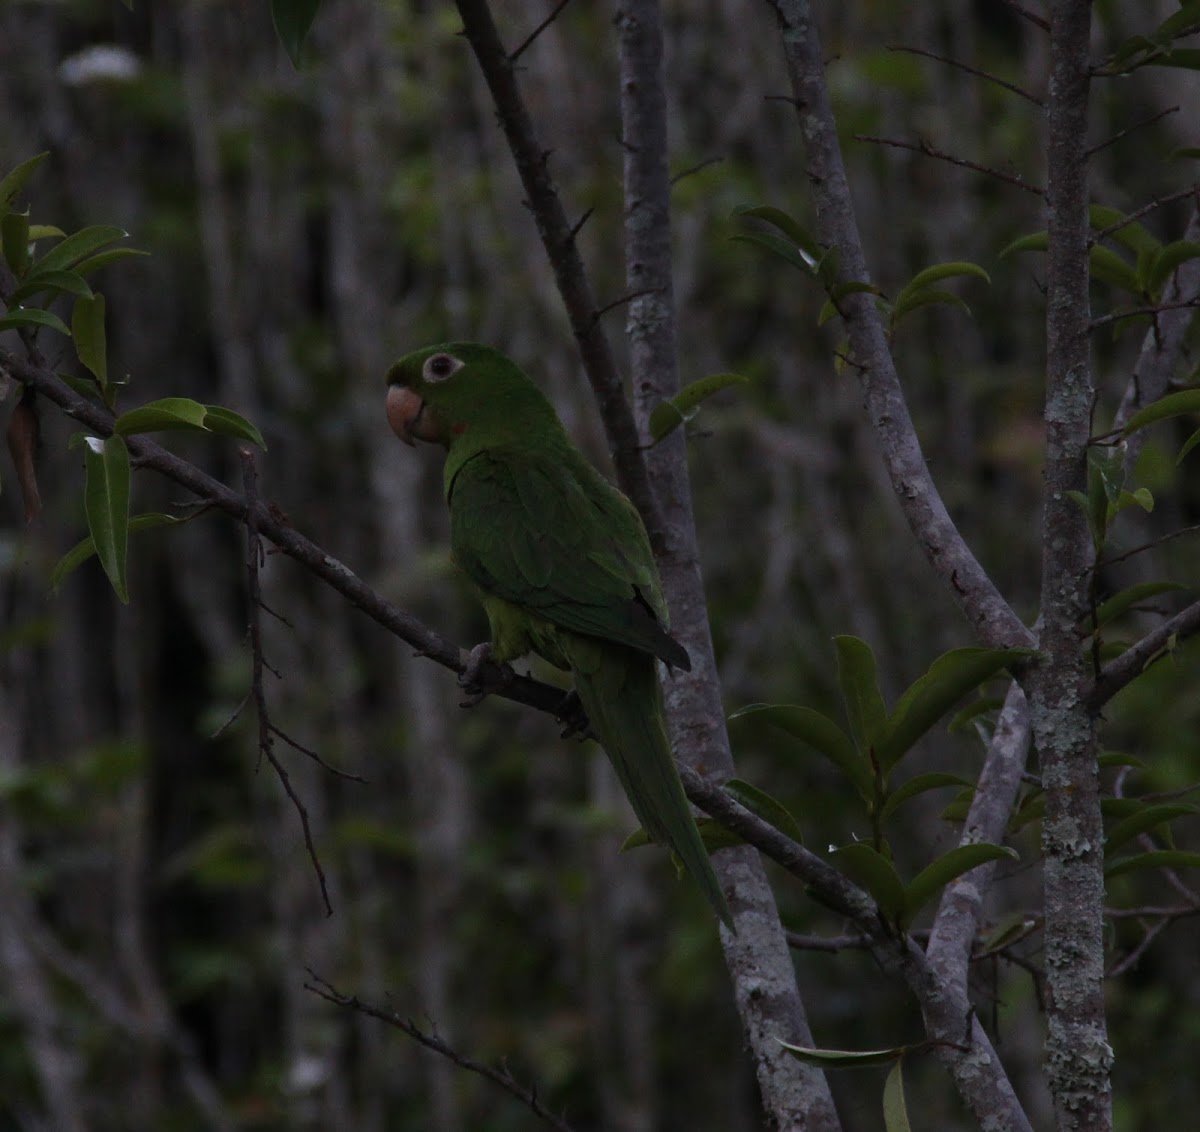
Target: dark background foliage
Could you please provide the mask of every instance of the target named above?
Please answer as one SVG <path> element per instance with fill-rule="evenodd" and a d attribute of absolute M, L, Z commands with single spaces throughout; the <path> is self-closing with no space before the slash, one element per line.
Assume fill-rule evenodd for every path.
<path fill-rule="evenodd" d="M 48 594 L 49 568 L 84 532 L 71 422 L 44 411 L 40 472 L 46 513 L 26 530 L 8 472 L 0 500 L 0 1128 L 510 1129 L 530 1127 L 530 1112 L 396 1032 L 312 994 L 306 972 L 393 1008 L 480 1061 L 505 1062 L 578 1128 L 757 1128 L 756 1094 L 707 908 L 657 852 L 615 853 L 633 823 L 602 754 L 559 738 L 552 720 L 494 700 L 464 714 L 452 676 L 419 659 L 290 562 L 269 555 L 263 572 L 271 716 L 291 737 L 364 782 L 335 777 L 284 744 L 277 748 L 310 815 L 335 911 L 326 917 L 296 812 L 257 753 L 250 712 L 242 533 L 218 515 L 133 537 L 130 606 L 119 606 L 95 561 Z M 130 378 L 122 406 L 173 394 L 236 408 L 263 430 L 262 489 L 298 527 L 398 604 L 465 645 L 486 635 L 482 613 L 449 564 L 437 458 L 398 449 L 382 418 L 381 376 L 392 357 L 430 341 L 471 337 L 503 348 L 549 390 L 577 441 L 604 467 L 607 458 L 572 340 L 489 101 L 448 5 L 326 0 L 299 73 L 286 62 L 263 4 L 29 0 L 0 7 L 0 168 L 51 151 L 28 193 L 36 222 L 121 224 L 151 256 L 108 269 L 110 370 Z M 728 708 L 784 700 L 839 713 L 831 635 L 854 632 L 876 650 L 885 696 L 894 697 L 943 650 L 973 641 L 917 550 L 895 504 L 850 376 L 834 372 L 837 322 L 817 329 L 821 290 L 733 236 L 735 207 L 768 202 L 805 218 L 808 190 L 770 7 L 718 0 L 666 5 L 678 305 L 684 380 L 733 369 L 753 380 L 706 403 L 688 429 L 706 583 Z M 825 16 L 829 72 L 874 278 L 890 294 L 927 263 L 955 259 L 983 264 L 993 281 L 956 283 L 972 314 L 934 306 L 904 321 L 893 347 L 932 470 L 963 533 L 1021 614 L 1037 612 L 1042 379 L 1042 257 L 996 252 L 1044 223 L 1037 198 L 997 179 L 855 135 L 922 141 L 1039 184 L 1041 110 L 1000 86 L 896 46 L 945 55 L 1044 94 L 1045 37 L 1004 3 L 840 5 Z M 587 219 L 580 241 L 602 303 L 622 298 L 619 114 L 609 8 L 573 3 L 522 57 L 522 81 L 566 202 Z M 1185 1128 L 1200 1099 L 1193 1069 L 1200 1027 L 1196 936 L 1186 920 L 1163 932 L 1109 991 L 1120 1128 Z M 1126 211 L 1178 189 L 1192 171 L 1166 155 L 1195 138 L 1196 74 L 1162 69 L 1097 87 L 1092 126 L 1097 143 L 1173 105 L 1184 108 L 1110 145 L 1094 167 L 1098 200 Z M 1139 790 L 1178 791 L 1196 780 L 1196 667 L 1187 647 L 1112 704 L 1106 744 L 1141 758 Z M 800 981 L 821 1045 L 871 1048 L 916 1038 L 912 1005 L 863 952 L 796 950 Z M 790 804 L 814 850 L 863 834 L 864 816 L 834 768 L 749 722 L 733 727 L 739 772 Z M 1043 1115 L 1036 931 L 1014 957 L 977 965 L 978 998 L 1035 1120 Z M 1195 522 L 1198 502 L 1165 430 L 1146 447 L 1138 480 L 1156 493 L 1155 516 L 1123 515 L 1122 546 Z M 906 808 L 891 835 L 904 872 L 957 838 L 935 793 Z M 1095 336 L 1099 429 L 1113 413 L 1140 343 L 1141 330 Z M 1157 576 L 1192 581 L 1193 542 L 1183 538 L 1102 572 L 1107 590 Z M 908 1072 L 922 1128 L 966 1127 L 938 1070 L 918 1060 Z M 983 746 L 970 729 L 927 739 L 912 768 L 977 772 Z M 1013 833 L 1025 864 L 1008 868 L 992 918 L 1038 904 L 1033 827 Z M 876 1077 L 833 1077 L 847 1127 L 879 1126 Z M 780 907 L 790 930 L 837 936 L 841 926 L 780 876 Z M 234 444 L 182 436 L 169 446 L 236 483 Z M 1097 34 L 1118 43 L 1155 7 L 1099 3 Z M 135 510 L 169 510 L 181 497 L 172 484 L 135 475 Z M 504 0 L 495 17 L 512 44 L 549 8 Z M 1189 203 L 1157 208 L 1143 222 L 1164 241 L 1182 235 Z M 1114 887 L 1115 905 L 1166 898 L 1164 881 Z M 1113 922 L 1114 961 L 1144 940 L 1139 919 Z M 1118 299 L 1096 286 L 1097 314 Z"/>

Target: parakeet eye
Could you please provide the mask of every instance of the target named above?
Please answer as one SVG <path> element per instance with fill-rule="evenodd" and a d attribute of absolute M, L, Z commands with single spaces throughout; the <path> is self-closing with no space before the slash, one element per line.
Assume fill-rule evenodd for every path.
<path fill-rule="evenodd" d="M 427 382 L 434 383 L 444 381 L 464 365 L 460 359 L 445 353 L 438 353 L 428 358 L 424 365 L 422 376 Z"/>

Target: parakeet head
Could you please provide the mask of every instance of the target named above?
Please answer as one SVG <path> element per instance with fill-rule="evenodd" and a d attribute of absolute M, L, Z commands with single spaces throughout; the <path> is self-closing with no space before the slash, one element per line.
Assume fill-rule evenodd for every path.
<path fill-rule="evenodd" d="M 511 361 L 493 348 L 473 343 L 457 342 L 432 346 L 410 353 L 393 364 L 387 373 L 387 419 L 398 438 L 410 445 L 417 439 L 438 443 L 449 449 L 461 439 L 474 443 L 490 443 L 509 438 L 516 439 L 551 425 L 556 431 L 560 426 L 553 408 L 535 384 Z"/>

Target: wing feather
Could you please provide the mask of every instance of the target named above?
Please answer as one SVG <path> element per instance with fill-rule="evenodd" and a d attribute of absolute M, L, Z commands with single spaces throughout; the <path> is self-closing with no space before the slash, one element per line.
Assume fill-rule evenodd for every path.
<path fill-rule="evenodd" d="M 455 559 L 476 585 L 563 628 L 631 646 L 679 667 L 691 668 L 685 649 L 666 633 L 665 612 L 648 541 L 633 506 L 574 452 L 564 458 L 494 449 L 479 453 L 460 468 L 450 486 L 451 541 Z"/>

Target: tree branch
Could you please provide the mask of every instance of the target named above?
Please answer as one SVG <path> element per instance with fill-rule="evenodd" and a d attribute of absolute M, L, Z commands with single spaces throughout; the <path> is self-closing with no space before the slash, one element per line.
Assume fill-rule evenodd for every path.
<path fill-rule="evenodd" d="M 465 670 L 467 653 L 382 597 L 341 562 L 293 528 L 277 506 L 259 503 L 253 513 L 259 534 L 345 597 L 352 605 L 425 656 L 458 674 Z M 245 498 L 192 464 L 143 436 L 128 437 L 129 451 L 139 467 L 150 468 L 195 494 L 209 505 L 245 524 L 248 512 Z M 114 418 L 110 412 L 72 391 L 53 371 L 31 364 L 10 353 L 0 352 L 0 370 L 31 388 L 100 436 L 111 435 Z M 521 675 L 508 679 L 493 665 L 485 666 L 482 675 L 486 691 L 558 717 L 563 698 L 562 688 Z"/>
<path fill-rule="evenodd" d="M 435 1033 L 429 1033 L 421 1029 L 409 1018 L 362 1001 L 357 996 L 344 994 L 310 969 L 307 971 L 311 981 L 305 984 L 306 989 L 332 1003 L 380 1021 L 400 1031 L 421 1045 L 448 1059 L 459 1067 L 481 1076 L 495 1084 L 523 1103 L 542 1121 L 559 1132 L 574 1132 L 569 1124 L 546 1108 L 538 1095 L 536 1087 L 526 1087 L 516 1081 L 506 1067 L 498 1069 L 458 1052 Z"/>
<path fill-rule="evenodd" d="M 841 299 L 851 347 L 868 414 L 897 499 L 918 543 L 932 568 L 946 583 L 981 640 L 993 647 L 1032 646 L 1033 636 L 993 584 L 955 526 L 929 473 L 889 350 L 885 331 L 870 293 L 854 293 Z M 836 249 L 842 281 L 869 282 L 870 277 L 853 207 L 825 77 L 818 32 L 807 0 L 768 0 L 777 16 L 807 160 L 807 169 L 816 210 L 816 236 L 822 244 Z"/>
<path fill-rule="evenodd" d="M 1200 600 L 1190 605 L 1160 625 L 1105 666 L 1097 677 L 1087 697 L 1087 708 L 1096 713 L 1119 691 L 1139 676 L 1152 663 L 1169 652 L 1174 645 L 1200 631 Z"/>
<path fill-rule="evenodd" d="M 667 103 L 663 69 L 662 11 L 659 0 L 618 0 L 615 6 L 619 56 L 624 187 L 625 285 L 631 298 L 626 323 L 637 418 L 646 436 L 652 408 L 680 391 L 673 284 Z M 790 1056 L 780 1043 L 814 1044 L 777 907 L 761 858 L 748 848 L 716 853 L 712 862 L 729 900 L 737 932 L 721 931 L 721 940 L 766 1112 L 775 1126 L 833 1132 L 841 1126 L 823 1072 Z M 691 672 L 678 672 L 665 689 L 666 710 L 677 757 L 689 766 L 721 780 L 734 773 L 704 591 L 683 430 L 678 431 L 645 453 L 665 538 L 658 562 L 672 617 L 672 630 L 692 657 Z"/>
<path fill-rule="evenodd" d="M 963 987 L 945 985 L 923 951 L 908 935 L 899 934 L 883 922 L 871 898 L 826 862 L 746 809 L 721 787 L 710 783 L 685 766 L 680 773 L 690 800 L 803 882 L 812 898 L 850 920 L 865 938 L 865 945 L 885 972 L 901 976 L 921 1005 L 929 1041 L 973 1111 L 996 1132 L 1032 1132 L 1032 1128 Z"/>
<path fill-rule="evenodd" d="M 596 316 L 597 304 L 570 225 L 548 168 L 546 150 L 539 142 L 518 85 L 513 61 L 504 49 L 486 0 L 456 0 L 466 35 L 486 81 L 558 286 L 605 429 L 618 481 L 644 518 L 655 550 L 661 549 L 661 526 L 629 403 L 608 341 Z"/>

